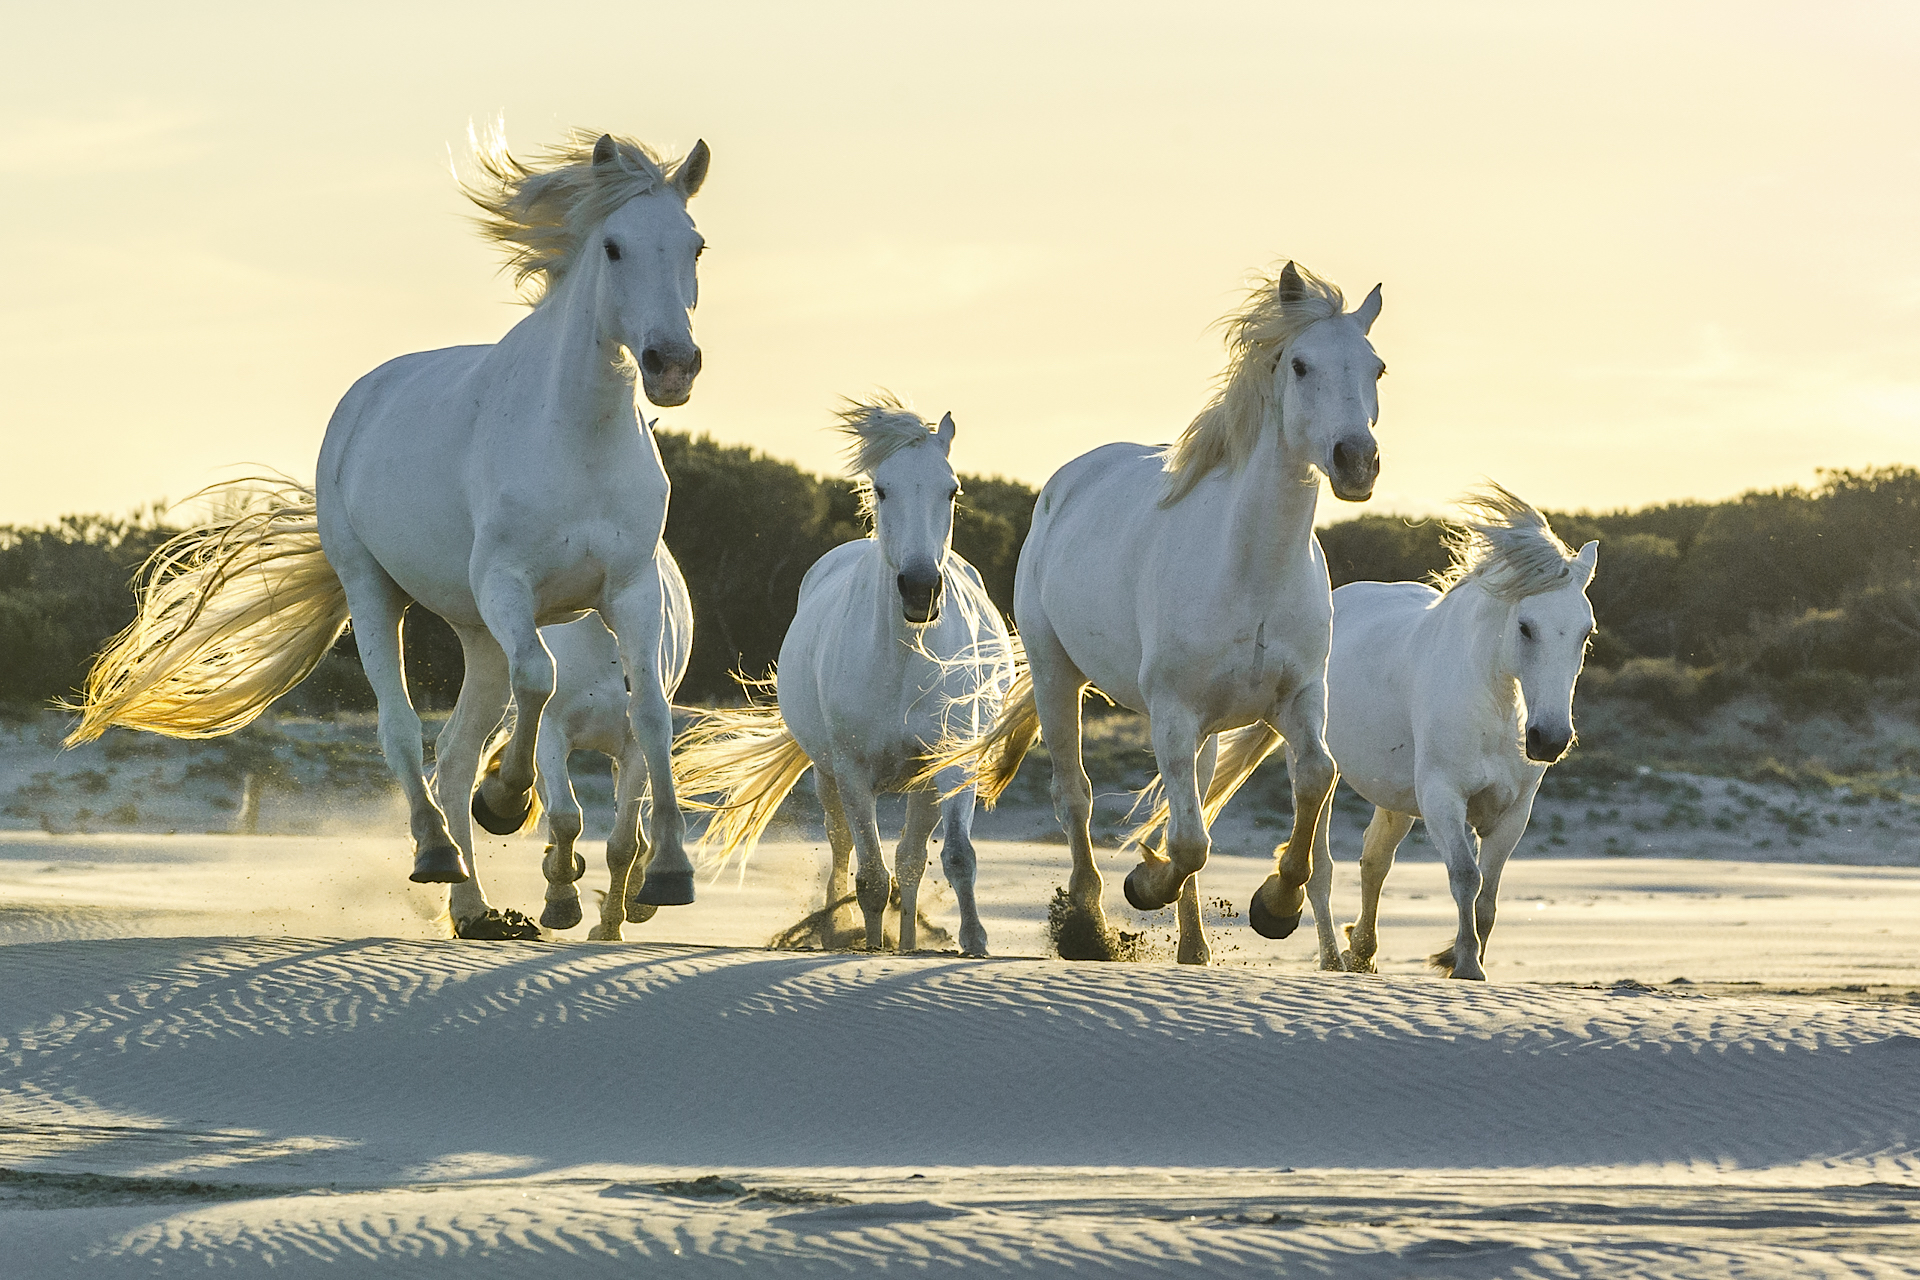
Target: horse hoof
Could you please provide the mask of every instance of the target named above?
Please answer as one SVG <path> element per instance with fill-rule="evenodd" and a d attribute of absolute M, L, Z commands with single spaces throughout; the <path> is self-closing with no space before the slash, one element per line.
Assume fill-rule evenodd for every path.
<path fill-rule="evenodd" d="M 486 802 L 484 787 L 475 790 L 470 807 L 473 818 L 483 829 L 496 836 L 507 836 L 515 834 L 525 826 L 531 813 L 533 800 L 531 791 L 523 793 L 522 798 L 525 802 L 514 815 L 503 815 L 497 812 Z"/>
<path fill-rule="evenodd" d="M 695 898 L 692 872 L 654 872 L 650 870 L 631 900 L 641 904 L 659 906 L 692 904 Z"/>
<path fill-rule="evenodd" d="M 626 903 L 625 912 L 625 919 L 627 923 L 642 924 L 652 919 L 658 911 L 658 906 L 654 904 L 641 902 L 636 899 L 631 899 Z"/>
<path fill-rule="evenodd" d="M 1256 891 L 1250 901 L 1248 913 L 1249 924 L 1261 936 L 1271 939 L 1283 939 L 1289 937 L 1298 927 L 1302 914 L 1299 910 L 1286 917 L 1278 916 L 1268 911 L 1262 901 L 1260 892 Z"/>
<path fill-rule="evenodd" d="M 1147 863 L 1143 862 L 1129 872 L 1123 883 L 1123 892 L 1127 900 L 1136 910 L 1145 911 L 1157 910 L 1165 907 L 1173 899 L 1157 900 L 1146 890 L 1145 876 L 1149 869 Z"/>
<path fill-rule="evenodd" d="M 539 940 L 541 935 L 538 927 L 533 920 L 517 910 L 500 911 L 490 908 L 482 915 L 455 922 L 454 932 L 457 938 L 472 940 Z"/>
<path fill-rule="evenodd" d="M 574 898 L 546 902 L 538 923 L 544 928 L 557 931 L 570 929 L 577 926 L 583 920 L 580 899 Z"/>
<path fill-rule="evenodd" d="M 456 884 L 468 881 L 472 875 L 471 866 L 466 857 L 455 845 L 447 844 L 417 850 L 413 869 L 409 877 L 412 882 L 426 884 L 433 883 Z"/>

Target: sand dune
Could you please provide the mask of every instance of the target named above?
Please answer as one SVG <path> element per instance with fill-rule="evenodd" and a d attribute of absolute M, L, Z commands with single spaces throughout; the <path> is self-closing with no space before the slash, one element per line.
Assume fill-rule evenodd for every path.
<path fill-rule="evenodd" d="M 530 1274 L 823 1275 L 860 1274 L 1502 1276 L 1920 1275 L 1920 1005 L 1889 1000 L 1735 997 L 1686 986 L 1561 986 L 1517 977 L 1611 982 L 1622 952 L 1652 975 L 1769 971 L 1782 981 L 1905 980 L 1920 932 L 1920 874 L 1896 869 L 1568 861 L 1517 865 L 1510 875 L 1506 981 L 1467 986 L 1404 972 L 1369 978 L 1314 973 L 1308 937 L 1268 944 L 1222 918 L 1215 943 L 1240 946 L 1220 968 L 1072 965 L 1036 958 L 784 953 L 698 941 L 765 939 L 810 888 L 812 848 L 779 849 L 742 884 L 727 877 L 634 945 L 458 943 L 419 937 L 302 937 L 329 915 L 355 933 L 432 933 L 435 899 L 424 890 L 363 888 L 390 872 L 391 842 L 223 842 L 133 837 L 89 845 L 0 843 L 1 949 L 0 1276 L 147 1274 L 210 1266 L 242 1273 L 522 1276 Z M 986 846 L 995 949 L 1040 948 L 1038 909 L 1058 848 Z M 1386 921 L 1389 956 L 1408 966 L 1445 925 L 1428 864 L 1411 863 Z M 1208 882 L 1224 894 L 1261 871 L 1254 859 L 1224 859 Z M 310 883 L 272 907 L 259 896 L 298 864 Z M 509 857 L 503 846 L 497 898 L 527 906 Z M 180 936 L 197 923 L 230 936 Z"/>

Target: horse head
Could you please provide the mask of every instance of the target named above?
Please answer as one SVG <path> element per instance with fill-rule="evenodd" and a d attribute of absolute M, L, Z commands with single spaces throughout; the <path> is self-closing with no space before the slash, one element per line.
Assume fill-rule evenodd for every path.
<path fill-rule="evenodd" d="M 1281 428 L 1288 451 L 1309 460 L 1329 478 L 1335 496 L 1355 503 L 1370 498 L 1379 470 L 1379 452 L 1372 430 L 1379 417 L 1377 382 L 1386 369 L 1366 336 L 1383 305 L 1378 284 L 1355 311 L 1327 316 L 1307 326 L 1281 349 L 1273 369 L 1273 402 L 1280 407 Z M 1281 308 L 1311 303 L 1315 296 L 1291 261 L 1277 280 Z"/>
<path fill-rule="evenodd" d="M 876 536 L 888 567 L 894 571 L 904 619 L 913 626 L 925 626 L 939 620 L 943 587 L 942 569 L 951 545 L 954 503 L 960 488 L 948 456 L 956 429 L 950 413 L 942 417 L 936 432 L 926 433 L 925 440 L 893 451 L 870 472 Z"/>
<path fill-rule="evenodd" d="M 692 334 L 692 313 L 699 299 L 695 265 L 705 246 L 686 207 L 704 181 L 710 161 L 709 147 L 701 140 L 674 170 L 672 176 L 623 201 L 604 219 L 597 241 L 582 250 L 598 263 L 596 298 L 601 335 L 629 351 L 638 367 L 644 395 L 655 406 L 672 407 L 687 403 L 703 359 Z M 594 181 L 619 191 L 617 184 L 631 184 L 633 161 L 610 136 L 602 135 L 592 150 Z"/>
<path fill-rule="evenodd" d="M 1546 765 L 1556 762 L 1568 751 L 1574 736 L 1572 705 L 1575 684 L 1582 669 L 1588 641 L 1594 629 L 1594 614 L 1585 593 L 1597 565 L 1597 542 L 1588 542 L 1568 565 L 1569 573 L 1564 585 L 1521 599 L 1513 605 L 1503 643 L 1507 668 L 1519 683 L 1525 714 L 1524 738 L 1526 758 Z"/>

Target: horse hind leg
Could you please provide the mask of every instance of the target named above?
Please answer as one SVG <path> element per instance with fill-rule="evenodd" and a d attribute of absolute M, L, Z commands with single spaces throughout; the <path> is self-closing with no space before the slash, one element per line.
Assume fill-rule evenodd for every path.
<path fill-rule="evenodd" d="M 1349 972 L 1374 973 L 1378 942 L 1378 915 L 1381 893 L 1399 845 L 1411 829 L 1414 817 L 1377 807 L 1363 838 L 1361 862 L 1361 908 L 1357 920 L 1345 927 L 1347 950 L 1343 957 Z"/>
<path fill-rule="evenodd" d="M 610 884 L 601 904 L 600 922 L 588 932 L 591 940 L 621 941 L 624 923 L 643 923 L 653 917 L 659 907 L 636 901 L 633 896 L 644 876 L 649 849 L 643 833 L 643 804 L 646 770 L 637 742 L 630 734 L 614 766 L 616 817 L 606 845 L 606 862 Z"/>
<path fill-rule="evenodd" d="M 585 862 L 575 849 L 583 824 L 583 815 L 567 766 L 573 744 L 555 716 L 545 719 L 536 738 L 536 781 L 546 813 L 548 843 L 543 853 L 542 870 L 547 884 L 540 923 L 543 928 L 559 931 L 577 927 L 583 916 L 577 883 L 585 873 Z"/>

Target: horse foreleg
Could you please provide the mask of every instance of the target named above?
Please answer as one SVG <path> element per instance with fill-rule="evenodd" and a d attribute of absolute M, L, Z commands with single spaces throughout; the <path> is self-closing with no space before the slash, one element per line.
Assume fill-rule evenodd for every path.
<path fill-rule="evenodd" d="M 1450 978 L 1484 981 L 1475 922 L 1475 905 L 1483 881 L 1477 861 L 1477 841 L 1468 823 L 1464 798 L 1445 784 L 1416 792 L 1429 831 L 1447 867 L 1450 891 L 1457 907 L 1458 925 L 1454 944 L 1430 957 L 1428 963 Z"/>
<path fill-rule="evenodd" d="M 987 936 L 978 911 L 976 892 L 977 859 L 970 832 L 975 806 L 975 793 L 970 785 L 947 797 L 941 806 L 945 819 L 945 833 L 942 840 L 943 871 L 955 895 L 960 918 L 959 943 L 961 954 L 967 956 L 987 955 Z M 936 789 L 944 796 L 959 779 L 948 780 L 944 773 L 936 778 Z"/>
<path fill-rule="evenodd" d="M 878 951 L 885 947 L 884 921 L 893 882 L 884 860 L 877 824 L 874 792 L 868 780 L 855 769 L 844 773 L 836 772 L 834 781 L 851 835 L 856 863 L 854 881 L 855 896 L 863 916 L 868 950 Z"/>
<path fill-rule="evenodd" d="M 929 789 L 910 793 L 901 838 L 894 858 L 894 875 L 898 885 L 900 920 L 897 949 L 903 954 L 918 950 L 917 923 L 917 897 L 929 854 L 928 840 L 939 816 L 936 793 Z"/>
<path fill-rule="evenodd" d="M 328 547 L 328 557 L 346 590 L 362 667 L 375 693 L 378 706 L 378 736 L 385 760 L 407 803 L 415 861 L 409 878 L 414 882 L 458 884 L 472 878 L 472 861 L 450 833 L 446 817 L 434 800 L 425 776 L 423 728 L 407 692 L 401 644 L 401 622 L 410 600 L 363 547 L 354 544 Z"/>
<path fill-rule="evenodd" d="M 1376 973 L 1374 960 L 1378 944 L 1377 926 L 1380 897 L 1398 847 L 1412 827 L 1414 816 L 1377 807 L 1364 835 L 1360 866 L 1361 886 L 1361 905 L 1358 919 L 1346 928 L 1347 953 L 1343 958 L 1349 972 Z"/>
<path fill-rule="evenodd" d="M 524 582 L 510 574 L 498 573 L 482 582 L 476 596 L 484 622 L 505 656 L 515 710 L 514 729 L 500 757 L 499 770 L 490 773 L 473 793 L 471 808 L 473 818 L 494 835 L 512 835 L 524 827 L 531 813 L 535 775 L 534 755 L 541 716 L 556 687 L 556 665 L 535 624 L 535 600 Z"/>
<path fill-rule="evenodd" d="M 1322 971 L 1343 972 L 1346 968 L 1338 941 L 1331 903 L 1334 869 L 1330 848 L 1331 804 L 1316 827 L 1313 867 L 1307 885 L 1307 896 L 1314 915 L 1320 955 L 1320 967 Z"/>
<path fill-rule="evenodd" d="M 1276 849 L 1276 871 L 1258 887 L 1249 905 L 1249 923 L 1262 937 L 1286 938 L 1297 928 L 1304 903 L 1304 887 L 1311 875 L 1316 833 L 1339 775 L 1323 738 L 1326 719 L 1324 679 L 1308 680 L 1280 707 L 1276 727 L 1286 741 L 1294 811 L 1292 828 L 1288 841 Z"/>
<path fill-rule="evenodd" d="M 1481 882 L 1475 901 L 1475 927 L 1481 960 L 1484 966 L 1488 942 L 1495 922 L 1500 881 L 1506 864 L 1528 826 L 1534 795 L 1530 792 L 1506 811 L 1495 823 L 1481 842 L 1479 862 Z"/>
<path fill-rule="evenodd" d="M 694 902 L 693 866 L 684 848 L 685 827 L 672 770 L 672 712 L 665 686 L 661 652 L 665 601 L 658 573 L 643 574 L 636 584 L 602 607 L 602 616 L 615 635 L 629 691 L 628 711 L 631 729 L 646 764 L 651 813 L 651 848 L 641 885 L 633 895 L 635 901 L 656 906 L 685 905 Z"/>
<path fill-rule="evenodd" d="M 504 655 L 485 628 L 457 627 L 463 651 L 463 674 L 461 690 L 454 711 L 436 741 L 434 789 L 455 841 L 471 856 L 475 853 L 469 807 L 475 779 L 486 743 L 500 723 L 507 705 L 508 677 Z M 457 934 L 465 935 L 465 928 L 492 911 L 483 889 L 478 861 L 475 857 L 473 877 L 450 890 L 449 908 Z M 528 933 L 526 925 L 518 925 L 515 932 Z M 482 931 L 488 936 L 501 930 L 491 929 Z"/>
<path fill-rule="evenodd" d="M 540 924 L 551 930 L 571 929 L 581 923 L 582 914 L 577 883 L 585 873 L 585 862 L 575 849 L 583 824 L 583 813 L 571 781 L 569 765 L 572 743 L 558 715 L 544 717 L 536 738 L 536 783 L 546 815 L 548 841 L 542 858 L 542 872 L 547 884 Z"/>
<path fill-rule="evenodd" d="M 1200 888 L 1197 872 L 1187 878 L 1181 889 L 1177 905 L 1178 939 L 1176 957 L 1179 963 L 1204 965 L 1210 963 L 1211 951 L 1205 932 L 1199 896 Z M 1198 794 L 1204 797 L 1211 784 L 1217 760 L 1219 735 L 1210 735 L 1201 748 L 1196 759 L 1196 787 Z"/>
<path fill-rule="evenodd" d="M 1141 861 L 1127 876 L 1123 886 L 1129 903 L 1141 911 L 1160 909 L 1176 901 L 1186 880 L 1204 866 L 1211 846 L 1201 806 L 1197 761 L 1201 741 L 1198 720 L 1185 705 L 1166 701 L 1156 704 L 1150 700 L 1148 707 L 1153 745 L 1168 808 L 1164 857 L 1143 849 Z"/>

